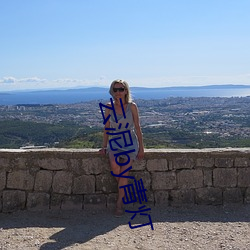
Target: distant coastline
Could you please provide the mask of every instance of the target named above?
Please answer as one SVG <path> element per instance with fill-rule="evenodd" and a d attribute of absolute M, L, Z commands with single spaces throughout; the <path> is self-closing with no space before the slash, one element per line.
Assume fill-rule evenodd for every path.
<path fill-rule="evenodd" d="M 99 87 L 91 87 L 87 88 L 75 88 L 63 90 L 44 90 L 22 91 L 18 91 L 0 92 L 0 105 L 7 105 L 30 104 L 69 104 L 82 102 L 94 100 L 107 100 L 111 97 L 108 92 L 109 88 Z M 196 86 L 170 87 L 153 88 L 139 87 L 132 87 L 131 89 L 132 95 L 134 99 L 162 99 L 170 97 L 234 97 L 238 96 L 239 97 L 250 96 L 250 85 L 237 85 L 230 84 L 226 85 L 218 85 Z"/>

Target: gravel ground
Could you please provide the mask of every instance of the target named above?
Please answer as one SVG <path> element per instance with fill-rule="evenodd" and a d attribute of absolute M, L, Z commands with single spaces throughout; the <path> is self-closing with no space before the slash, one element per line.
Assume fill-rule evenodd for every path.
<path fill-rule="evenodd" d="M 152 231 L 150 226 L 146 226 L 134 229 L 129 228 L 128 221 L 130 221 L 131 215 L 127 213 L 121 218 L 114 218 L 111 211 L 94 212 L 46 211 L 41 212 L 21 211 L 10 214 L 0 214 L 0 249 L 3 250 L 15 249 L 30 250 L 40 249 L 44 250 L 65 249 L 152 249 L 165 249 L 169 250 L 184 249 L 192 250 L 201 249 L 219 249 L 250 250 L 250 206 L 242 206 L 227 207 L 217 206 L 198 206 L 187 208 L 152 208 L 151 213 L 154 229 Z M 145 222 L 137 221 L 138 225 Z M 138 214 L 136 217 L 140 218 Z"/>

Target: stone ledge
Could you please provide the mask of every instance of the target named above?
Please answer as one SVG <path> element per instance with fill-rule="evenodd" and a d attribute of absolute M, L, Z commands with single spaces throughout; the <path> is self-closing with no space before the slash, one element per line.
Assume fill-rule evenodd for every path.
<path fill-rule="evenodd" d="M 101 156 L 97 149 L 0 149 L 0 212 L 11 212 L 23 209 L 41 210 L 46 209 L 101 209 L 114 207 L 117 194 L 115 179 L 110 173 L 109 161 L 107 156 Z M 142 180 L 146 191 L 149 206 L 185 206 L 194 204 L 203 205 L 220 205 L 232 203 L 245 204 L 250 204 L 250 148 L 225 148 L 214 149 L 208 148 L 204 149 L 146 149 L 144 160 L 134 162 L 130 175 L 135 177 L 136 181 Z M 133 207 L 140 206 L 139 201 L 128 205 Z"/>

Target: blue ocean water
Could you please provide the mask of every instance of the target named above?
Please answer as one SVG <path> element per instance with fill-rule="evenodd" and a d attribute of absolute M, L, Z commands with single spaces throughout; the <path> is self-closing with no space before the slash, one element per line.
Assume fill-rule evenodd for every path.
<path fill-rule="evenodd" d="M 82 89 L 60 90 L 44 91 L 22 92 L 18 92 L 0 93 L 0 105 L 32 104 L 70 104 L 88 101 L 93 100 L 108 100 L 110 96 L 107 88 L 91 88 L 89 89 Z M 131 88 L 133 99 L 161 99 L 171 97 L 221 97 L 250 96 L 250 88 L 209 88 L 190 88 L 186 87 L 184 88 L 178 87 L 180 88 L 156 88 L 152 89 L 148 88 Z"/>

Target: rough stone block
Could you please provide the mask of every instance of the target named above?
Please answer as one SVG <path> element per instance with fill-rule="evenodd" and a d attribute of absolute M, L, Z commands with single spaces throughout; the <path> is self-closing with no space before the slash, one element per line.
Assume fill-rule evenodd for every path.
<path fill-rule="evenodd" d="M 37 191 L 49 192 L 50 188 L 51 190 L 52 182 L 52 176 L 53 172 L 52 171 L 42 170 L 36 174 L 36 176 L 34 190 Z"/>
<path fill-rule="evenodd" d="M 216 158 L 215 161 L 215 166 L 221 168 L 228 168 L 233 167 L 234 160 L 230 158 Z"/>
<path fill-rule="evenodd" d="M 98 175 L 96 174 L 106 173 L 111 170 L 108 162 L 106 159 L 97 157 L 99 158 L 92 158 L 82 159 L 81 168 L 84 174 L 90 175 L 88 174 L 93 174 Z"/>
<path fill-rule="evenodd" d="M 250 204 L 250 187 L 246 189 L 245 198 L 244 202 L 246 203 L 244 204 Z"/>
<path fill-rule="evenodd" d="M 168 206 L 169 204 L 169 192 L 165 190 L 158 190 L 160 191 L 156 191 L 154 192 L 155 204 L 157 206 L 164 206 L 162 205 Z"/>
<path fill-rule="evenodd" d="M 14 171 L 8 174 L 7 181 L 7 188 L 23 190 L 32 190 L 34 185 L 34 177 L 30 174 L 28 170 L 20 170 L 18 171 Z"/>
<path fill-rule="evenodd" d="M 0 172 L 0 191 L 4 189 L 5 189 L 6 183 L 6 173 L 7 172 L 4 171 Z"/>
<path fill-rule="evenodd" d="M 2 192 L 0 190 L 0 212 L 2 212 Z"/>
<path fill-rule="evenodd" d="M 169 199 L 171 206 L 176 206 L 189 205 L 194 204 L 194 190 L 190 189 L 185 190 L 181 189 L 179 190 L 171 190 L 169 195 Z"/>
<path fill-rule="evenodd" d="M 52 193 L 51 195 L 50 202 L 50 209 L 56 210 L 60 210 L 61 208 L 62 202 L 64 198 L 64 195 L 62 194 L 56 194 Z"/>
<path fill-rule="evenodd" d="M 50 199 L 50 195 L 46 193 L 29 193 L 27 199 L 27 209 L 32 210 L 48 210 L 49 208 Z"/>
<path fill-rule="evenodd" d="M 197 204 L 206 205 L 221 205 L 222 203 L 222 190 L 219 188 L 208 187 L 206 188 L 200 188 L 195 190 L 195 199 L 197 203 Z"/>
<path fill-rule="evenodd" d="M 238 171 L 238 187 L 250 187 L 250 168 L 239 168 Z"/>
<path fill-rule="evenodd" d="M 152 189 L 153 191 L 157 190 L 172 189 L 176 187 L 176 176 L 175 172 L 171 172 L 173 171 L 169 172 L 158 172 L 152 173 Z"/>
<path fill-rule="evenodd" d="M 151 188 L 151 177 L 149 172 L 143 171 L 137 171 L 133 172 L 130 172 L 132 173 L 128 175 L 133 176 L 134 176 L 137 182 L 138 181 L 141 179 L 142 179 L 143 185 L 145 189 L 150 190 Z M 134 184 L 134 181 L 133 182 Z"/>
<path fill-rule="evenodd" d="M 75 178 L 74 179 L 73 190 L 73 194 L 88 194 L 95 193 L 95 177 L 92 175 L 82 175 L 82 176 Z"/>
<path fill-rule="evenodd" d="M 154 194 L 153 192 L 148 190 L 149 191 L 146 191 L 147 202 L 145 201 L 143 202 L 142 200 L 142 204 L 154 205 L 155 201 Z M 138 203 L 139 205 L 139 200 Z"/>
<path fill-rule="evenodd" d="M 169 171 L 170 171 L 174 170 L 173 163 L 171 160 L 168 160 L 168 165 Z"/>
<path fill-rule="evenodd" d="M 237 183 L 237 170 L 233 168 L 217 168 L 213 170 L 213 175 L 214 187 L 236 187 Z"/>
<path fill-rule="evenodd" d="M 66 196 L 66 194 L 63 198 L 61 206 L 62 211 L 63 210 L 82 210 L 83 208 L 83 196 L 81 195 L 76 195 Z"/>
<path fill-rule="evenodd" d="M 213 174 L 212 170 L 205 169 L 203 170 L 204 180 L 204 186 L 207 187 L 212 186 L 213 184 Z"/>
<path fill-rule="evenodd" d="M 110 193 L 112 194 L 108 194 L 106 195 L 107 203 L 107 208 L 111 210 L 114 210 L 115 209 L 118 196 L 118 194 L 116 193 Z M 124 209 L 130 209 L 134 208 L 134 204 L 136 203 L 131 203 L 129 204 L 124 204 Z M 151 199 L 151 195 L 149 198 L 150 199 Z M 148 196 L 146 197 L 148 198 Z"/>
<path fill-rule="evenodd" d="M 21 169 L 25 169 L 29 168 L 30 159 L 25 157 L 16 157 L 12 162 L 13 167 L 16 169 L 16 168 Z"/>
<path fill-rule="evenodd" d="M 107 200 L 107 208 L 109 209 L 113 209 L 117 206 L 116 205 L 118 194 L 116 193 L 110 193 L 112 194 L 108 194 L 106 198 Z"/>
<path fill-rule="evenodd" d="M 129 203 L 125 204 L 127 209 L 128 208 L 139 207 L 143 205 L 150 206 L 148 205 L 154 206 L 154 195 L 152 191 L 148 190 L 142 193 L 140 192 L 139 194 L 136 190 L 136 188 L 135 187 L 135 192 L 133 195 L 131 191 L 131 193 L 133 198 L 133 200 L 129 199 L 129 201 L 125 200 L 127 199 L 124 200 L 128 202 Z M 134 200 L 135 199 L 137 200 Z"/>
<path fill-rule="evenodd" d="M 67 170 L 68 168 L 67 164 L 67 160 L 63 159 L 55 158 L 47 158 L 43 159 L 36 159 L 38 160 L 34 161 L 34 164 L 39 166 L 40 168 L 48 170 Z"/>
<path fill-rule="evenodd" d="M 11 161 L 9 158 L 4 158 L 0 157 L 0 169 L 3 170 L 8 171 L 12 168 Z"/>
<path fill-rule="evenodd" d="M 196 159 L 196 167 L 209 168 L 213 167 L 214 165 L 214 159 L 212 158 L 200 158 Z"/>
<path fill-rule="evenodd" d="M 224 203 L 243 203 L 243 196 L 241 191 L 240 188 L 226 188 L 224 192 L 223 193 L 223 199 Z"/>
<path fill-rule="evenodd" d="M 146 166 L 147 170 L 151 172 L 154 171 L 167 171 L 168 169 L 168 163 L 166 159 L 151 159 L 153 160 L 148 160 Z"/>
<path fill-rule="evenodd" d="M 132 201 L 129 197 L 129 200 L 125 199 L 125 202 L 128 202 L 126 203 L 124 203 L 125 209 L 131 209 L 136 207 L 137 208 L 141 206 L 146 205 L 146 207 L 150 206 L 154 206 L 154 196 L 153 192 L 149 191 L 146 191 L 145 194 L 140 193 L 138 198 L 138 194 L 135 189 L 135 198 L 131 191 L 133 199 Z"/>
<path fill-rule="evenodd" d="M 118 185 L 116 180 L 114 176 L 111 175 L 111 173 L 108 173 L 106 174 L 97 175 L 96 178 L 96 190 L 98 191 L 102 191 L 104 193 L 112 193 L 117 192 L 118 188 Z"/>
<path fill-rule="evenodd" d="M 180 189 L 182 189 L 189 188 L 187 189 L 194 188 L 198 188 L 203 187 L 203 174 L 202 170 L 194 169 L 196 170 L 181 170 L 181 171 L 177 173 L 177 184 Z"/>
<path fill-rule="evenodd" d="M 82 159 L 69 159 L 69 161 L 67 162 L 69 162 L 68 166 L 69 170 L 70 171 L 75 175 L 79 175 L 86 174 L 85 168 L 84 170 L 82 167 Z"/>
<path fill-rule="evenodd" d="M 139 171 L 137 170 L 145 170 L 146 168 L 146 160 L 144 159 L 142 160 L 138 160 L 134 161 L 132 165 L 132 169 L 131 171 L 135 170 Z"/>
<path fill-rule="evenodd" d="M 60 172 L 56 172 L 56 173 L 53 180 L 52 187 L 54 193 L 57 193 L 70 194 L 72 189 L 73 176 L 72 173 L 64 171 L 58 171 Z"/>
<path fill-rule="evenodd" d="M 195 164 L 194 160 L 191 158 L 187 156 L 183 156 L 183 157 L 173 159 L 172 161 L 172 165 L 173 169 L 190 169 L 194 168 Z"/>
<path fill-rule="evenodd" d="M 104 209 L 106 208 L 106 196 L 103 194 L 88 194 L 84 195 L 84 210 L 89 210 Z"/>
<path fill-rule="evenodd" d="M 10 190 L 6 191 L 3 191 L 3 206 L 2 211 L 5 212 L 12 212 L 24 209 L 25 208 L 26 200 L 26 195 L 24 191 L 16 190 Z"/>
<path fill-rule="evenodd" d="M 240 157 L 236 157 L 235 159 L 234 166 L 237 167 L 250 167 L 250 159 L 248 158 Z"/>

